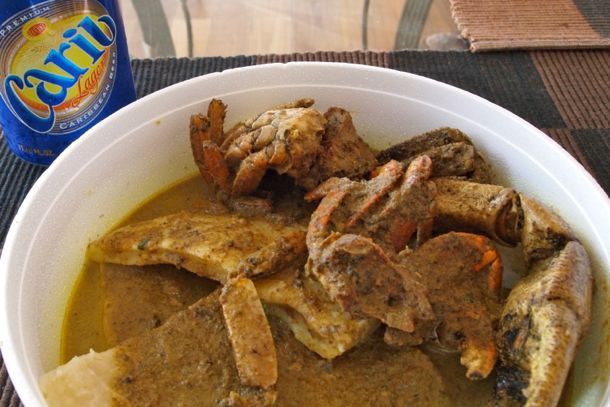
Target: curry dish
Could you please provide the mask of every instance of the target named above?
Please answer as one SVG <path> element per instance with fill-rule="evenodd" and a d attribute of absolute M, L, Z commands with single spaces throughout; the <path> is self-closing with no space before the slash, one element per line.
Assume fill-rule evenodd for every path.
<path fill-rule="evenodd" d="M 303 99 L 270 110 L 224 131 L 225 104 L 213 99 L 206 114 L 191 116 L 190 143 L 200 175 L 169 188 L 133 212 L 120 226 L 89 245 L 87 262 L 66 313 L 62 343 L 63 365 L 41 377 L 41 387 L 49 405 L 225 405 L 229 406 L 480 405 L 557 405 L 577 347 L 590 322 L 592 280 L 588 256 L 566 223 L 542 204 L 508 187 L 494 185 L 491 167 L 465 134 L 455 129 L 437 129 L 376 153 L 359 137 L 348 112 L 335 106 L 323 114 L 313 107 L 313 100 Z M 522 254 L 527 271 L 514 288 L 502 287 L 503 265 L 497 244 Z"/>

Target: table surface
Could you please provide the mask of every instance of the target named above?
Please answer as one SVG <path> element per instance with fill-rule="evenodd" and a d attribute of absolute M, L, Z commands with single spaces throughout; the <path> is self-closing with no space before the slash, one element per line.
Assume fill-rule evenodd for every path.
<path fill-rule="evenodd" d="M 483 97 L 515 113 L 539 128 L 576 158 L 598 181 L 607 194 L 610 190 L 610 72 L 610 51 L 600 50 L 580 51 L 556 51 L 510 52 L 475 54 L 464 52 L 402 51 L 396 52 L 321 52 L 300 54 L 239 56 L 224 58 L 220 57 L 143 60 L 137 59 L 132 62 L 137 91 L 139 97 L 185 79 L 230 68 L 273 62 L 285 62 L 294 60 L 344 62 L 373 65 L 422 75 L 454 85 Z M 11 221 L 19 205 L 44 168 L 30 165 L 14 157 L 8 150 L 4 141 L 0 139 L 0 248 L 4 241 Z M 0 407 L 20 405 L 3 364 L 0 359 Z"/>
<path fill-rule="evenodd" d="M 545 49 L 610 48 L 610 0 L 486 0 L 290 0 L 117 0 L 121 6 L 132 57 L 228 56 L 232 55 L 355 50 L 390 51 L 407 49 L 462 50 L 470 49 L 476 51 L 507 49 Z"/>
<path fill-rule="evenodd" d="M 389 51 L 397 49 L 437 49 L 441 46 L 445 49 L 452 47 L 466 48 L 464 41 L 456 41 L 458 30 L 451 16 L 449 0 L 222 0 L 119 0 L 127 33 L 130 53 L 135 58 L 155 57 L 221 56 L 319 51 L 369 50 L 380 51 Z M 449 34 L 446 40 L 438 39 L 440 34 Z"/>

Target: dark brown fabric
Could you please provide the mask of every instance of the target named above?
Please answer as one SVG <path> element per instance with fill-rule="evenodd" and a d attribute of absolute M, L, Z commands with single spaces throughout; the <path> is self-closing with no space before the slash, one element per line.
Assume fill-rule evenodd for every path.
<path fill-rule="evenodd" d="M 353 51 L 351 52 L 325 52 L 285 54 L 281 55 L 274 54 L 270 55 L 261 55 L 256 57 L 256 64 L 275 63 L 283 63 L 295 61 L 311 61 L 340 62 L 369 65 L 389 68 L 389 53 L 383 52 L 373 52 Z"/>
<path fill-rule="evenodd" d="M 471 51 L 505 50 L 510 49 L 565 49 L 588 48 L 610 48 L 610 2 L 606 0 L 476 0 L 451 0 L 452 15 L 463 36 L 470 41 Z"/>
<path fill-rule="evenodd" d="M 573 2 L 594 30 L 598 32 L 603 37 L 610 38 L 610 0 L 573 0 Z"/>
<path fill-rule="evenodd" d="M 595 128 L 599 129 L 610 128 L 610 117 L 609 113 L 610 99 L 610 51 L 567 51 L 563 52 L 541 51 L 531 52 L 532 58 L 549 94 L 568 128 L 581 129 Z"/>
<path fill-rule="evenodd" d="M 402 71 L 415 73 L 459 87 L 491 101 L 507 109 L 540 128 L 564 128 L 565 124 L 546 88 L 529 54 L 524 52 L 472 54 L 464 52 L 400 52 L 390 54 L 390 67 Z"/>
<path fill-rule="evenodd" d="M 326 61 L 356 63 L 384 67 L 418 74 L 457 86 L 483 97 L 517 114 L 541 129 L 571 154 L 595 177 L 606 192 L 610 191 L 610 134 L 609 71 L 610 51 L 551 51 L 471 54 L 462 52 L 404 51 L 383 53 L 365 52 L 322 52 L 302 54 L 247 56 L 219 58 L 136 60 L 132 62 L 138 98 L 174 83 L 209 73 L 237 67 L 276 62 L 303 61 Z M 0 248 L 4 241 L 10 224 L 21 202 L 38 177 L 44 172 L 44 168 L 28 164 L 12 156 L 0 134 Z M 0 358 L 0 407 L 13 407 L 20 404 Z"/>
<path fill-rule="evenodd" d="M 571 130 L 570 132 L 574 142 L 583 153 L 585 160 L 585 168 L 590 169 L 596 178 L 601 187 L 609 194 L 610 188 L 610 129 L 607 128 L 603 129 L 581 129 Z"/>

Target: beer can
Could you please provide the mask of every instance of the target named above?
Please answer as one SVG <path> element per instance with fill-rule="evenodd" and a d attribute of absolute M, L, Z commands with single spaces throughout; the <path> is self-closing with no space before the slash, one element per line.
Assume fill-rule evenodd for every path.
<path fill-rule="evenodd" d="M 97 122 L 135 99 L 135 92 L 123 24 L 116 0 L 0 0 L 0 123 L 8 146 L 20 158 L 35 164 L 48 165 L 71 143 Z"/>

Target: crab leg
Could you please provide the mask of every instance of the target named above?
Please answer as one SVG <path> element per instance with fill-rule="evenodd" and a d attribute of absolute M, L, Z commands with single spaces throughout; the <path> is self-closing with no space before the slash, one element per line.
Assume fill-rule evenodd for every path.
<path fill-rule="evenodd" d="M 310 252 L 310 257 L 316 257 L 318 253 L 317 252 L 324 241 L 326 236 L 329 235 L 330 222 L 332 215 L 336 209 L 341 203 L 348 193 L 349 189 L 337 189 L 328 193 L 321 202 L 310 218 L 306 241 Z M 318 190 L 314 190 L 309 195 L 316 192 Z"/>
<path fill-rule="evenodd" d="M 237 196 L 248 195 L 256 189 L 267 171 L 268 159 L 265 154 L 265 151 L 260 151 L 248 156 L 242 161 L 236 174 L 233 183 L 232 195 Z"/>
<path fill-rule="evenodd" d="M 347 190 L 352 183 L 352 181 L 346 178 L 341 178 L 333 177 L 320 184 L 314 189 L 305 194 L 304 199 L 305 201 L 310 202 L 316 201 L 322 199 L 327 195 L 334 191 L 343 190 Z"/>
<path fill-rule="evenodd" d="M 467 230 L 482 233 L 500 243 L 513 246 L 521 240 L 521 225 L 523 216 L 519 196 L 513 189 L 500 186 L 483 184 L 447 178 L 434 179 L 437 189 L 437 194 L 435 198 L 435 206 L 438 214 L 435 220 L 435 225 L 452 230 Z"/>
<path fill-rule="evenodd" d="M 418 223 L 415 221 L 398 218 L 389 225 L 388 236 L 389 241 L 396 252 L 403 250 L 414 233 L 418 231 Z M 426 238 L 421 238 L 422 241 L 427 239 L 429 233 L 425 233 Z M 420 241 L 419 232 L 418 234 L 418 242 Z"/>
<path fill-rule="evenodd" d="M 204 169 L 205 162 L 203 156 L 202 144 L 205 137 L 205 133 L 209 131 L 210 123 L 208 117 L 201 114 L 192 115 L 190 119 L 190 136 L 191 150 L 192 150 L 195 162 L 200 170 L 202 177 L 208 182 L 213 182 L 208 172 Z"/>
<path fill-rule="evenodd" d="M 211 127 L 210 128 L 210 136 L 209 140 L 219 146 L 223 143 L 225 137 L 223 128 L 226 111 L 227 106 L 223 102 L 218 99 L 213 99 L 208 106 L 207 116 L 210 120 Z"/>
<path fill-rule="evenodd" d="M 209 118 L 200 114 L 191 116 L 190 127 L 190 138 L 194 159 L 199 169 L 202 176 L 208 183 L 212 183 L 216 185 L 226 192 L 231 191 L 229 170 L 222 153 L 218 145 L 211 141 L 213 125 L 211 125 Z"/>
<path fill-rule="evenodd" d="M 345 227 L 349 228 L 353 226 L 364 216 L 370 211 L 371 207 L 377 203 L 393 188 L 395 183 L 403 176 L 404 168 L 400 163 L 392 160 L 375 171 L 375 177 L 370 181 L 367 189 L 369 194 L 367 198 L 347 221 Z"/>
<path fill-rule="evenodd" d="M 205 141 L 201 144 L 205 171 L 209 174 L 209 179 L 222 190 L 228 193 L 231 187 L 229 170 L 223 157 L 222 153 L 217 145 L 209 141 Z"/>

